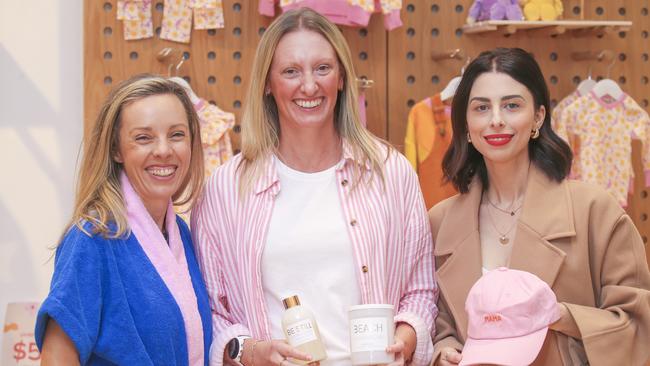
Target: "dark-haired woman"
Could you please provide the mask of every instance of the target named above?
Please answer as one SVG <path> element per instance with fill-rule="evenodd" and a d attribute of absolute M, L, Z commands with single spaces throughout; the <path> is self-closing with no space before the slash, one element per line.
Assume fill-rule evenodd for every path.
<path fill-rule="evenodd" d="M 566 180 L 572 156 L 569 148 L 550 128 L 549 93 L 539 66 L 530 54 L 520 49 L 496 49 L 483 53 L 468 66 L 453 101 L 452 109 L 453 141 L 443 160 L 444 175 L 461 193 L 436 205 L 429 213 L 435 245 L 434 251 L 440 294 L 436 327 L 434 361 L 436 365 L 454 365 L 461 361 L 463 344 L 467 336 L 467 321 L 464 306 L 469 289 L 484 272 L 503 266 L 533 273 L 549 284 L 557 296 L 561 318 L 553 324 L 534 365 L 643 365 L 650 354 L 650 277 L 641 238 L 630 218 L 605 191 L 591 185 Z"/>

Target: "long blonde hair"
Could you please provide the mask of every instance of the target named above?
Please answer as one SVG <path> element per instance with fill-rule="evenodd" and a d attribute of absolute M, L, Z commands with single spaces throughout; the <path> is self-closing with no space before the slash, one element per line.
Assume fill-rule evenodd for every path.
<path fill-rule="evenodd" d="M 93 232 L 112 238 L 121 236 L 129 230 L 124 202 L 121 191 L 120 174 L 123 165 L 114 160 L 119 144 L 119 133 L 123 108 L 136 101 L 150 96 L 168 94 L 176 96 L 184 107 L 189 125 L 191 144 L 191 156 L 188 174 L 177 192 L 173 195 L 172 200 L 176 206 L 191 203 L 201 194 L 204 172 L 203 155 L 200 134 L 199 120 L 192 104 L 182 86 L 165 78 L 147 74 L 136 76 L 121 83 L 112 90 L 100 111 L 91 133 L 85 140 L 82 159 L 77 184 L 73 215 L 65 230 L 74 225 L 85 231 L 83 226 L 86 221 L 92 225 Z M 111 222 L 115 227 L 108 226 Z"/>
<path fill-rule="evenodd" d="M 323 16 L 308 8 L 299 8 L 285 13 L 276 19 L 264 33 L 257 48 L 252 68 L 252 75 L 248 90 L 241 124 L 242 130 L 241 151 L 242 155 L 241 170 L 240 193 L 248 192 L 264 171 L 264 161 L 269 155 L 277 150 L 279 144 L 280 128 L 277 107 L 271 95 L 265 95 L 265 88 L 269 71 L 277 45 L 284 35 L 299 30 L 308 30 L 316 32 L 326 38 L 335 50 L 343 72 L 344 87 L 339 93 L 335 109 L 335 127 L 340 137 L 349 144 L 354 159 L 359 167 L 355 172 L 356 178 L 360 178 L 367 163 L 383 182 L 383 161 L 377 141 L 386 143 L 374 136 L 361 125 L 358 104 L 358 93 L 356 83 L 356 74 L 354 69 L 350 50 L 340 30 Z"/>

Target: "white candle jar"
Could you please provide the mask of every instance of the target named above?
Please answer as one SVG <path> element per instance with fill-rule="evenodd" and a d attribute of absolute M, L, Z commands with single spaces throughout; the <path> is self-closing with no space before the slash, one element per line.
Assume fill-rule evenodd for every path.
<path fill-rule="evenodd" d="M 394 316 L 394 306 L 385 304 L 364 304 L 350 307 L 349 312 L 350 337 L 351 355 L 352 365 L 358 366 L 384 364 L 394 362 L 394 354 L 386 352 L 386 348 L 394 343 L 394 333 L 395 329 Z"/>

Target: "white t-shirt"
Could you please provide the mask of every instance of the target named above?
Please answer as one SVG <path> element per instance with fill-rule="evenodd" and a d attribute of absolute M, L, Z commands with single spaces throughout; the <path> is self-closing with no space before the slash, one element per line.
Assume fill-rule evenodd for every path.
<path fill-rule="evenodd" d="M 341 366 L 350 364 L 348 307 L 360 304 L 360 292 L 355 273 L 352 245 L 344 218 L 336 184 L 335 166 L 317 173 L 304 173 L 291 169 L 275 158 L 281 189 L 275 201 L 261 262 L 262 278 L 272 337 L 276 339 L 285 339 L 281 326 L 281 321 L 284 310 L 282 299 L 295 294 L 299 297 L 301 304 L 313 312 L 327 351 L 328 359 L 320 362 L 322 366 Z"/>

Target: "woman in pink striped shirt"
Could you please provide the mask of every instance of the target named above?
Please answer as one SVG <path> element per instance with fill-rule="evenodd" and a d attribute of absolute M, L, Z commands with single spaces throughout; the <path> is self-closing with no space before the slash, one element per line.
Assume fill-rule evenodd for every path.
<path fill-rule="evenodd" d="M 429 365 L 433 354 L 432 337 L 437 312 L 431 235 L 423 200 L 414 171 L 403 156 L 368 132 L 360 124 L 354 71 L 348 46 L 338 28 L 313 10 L 304 8 L 285 13 L 268 27 L 258 46 L 242 121 L 242 153 L 216 171 L 206 185 L 204 195 L 192 214 L 192 230 L 199 260 L 210 296 L 215 337 L 210 352 L 211 364 L 276 365 L 292 365 L 301 360 L 310 361 L 309 356 L 286 344 L 281 326 L 283 298 L 297 294 L 302 304 L 315 314 L 328 355 L 321 366 L 351 365 L 348 315 L 349 306 L 364 304 L 391 304 L 395 310 L 395 343 L 386 350 L 395 354 L 395 364 Z"/>

